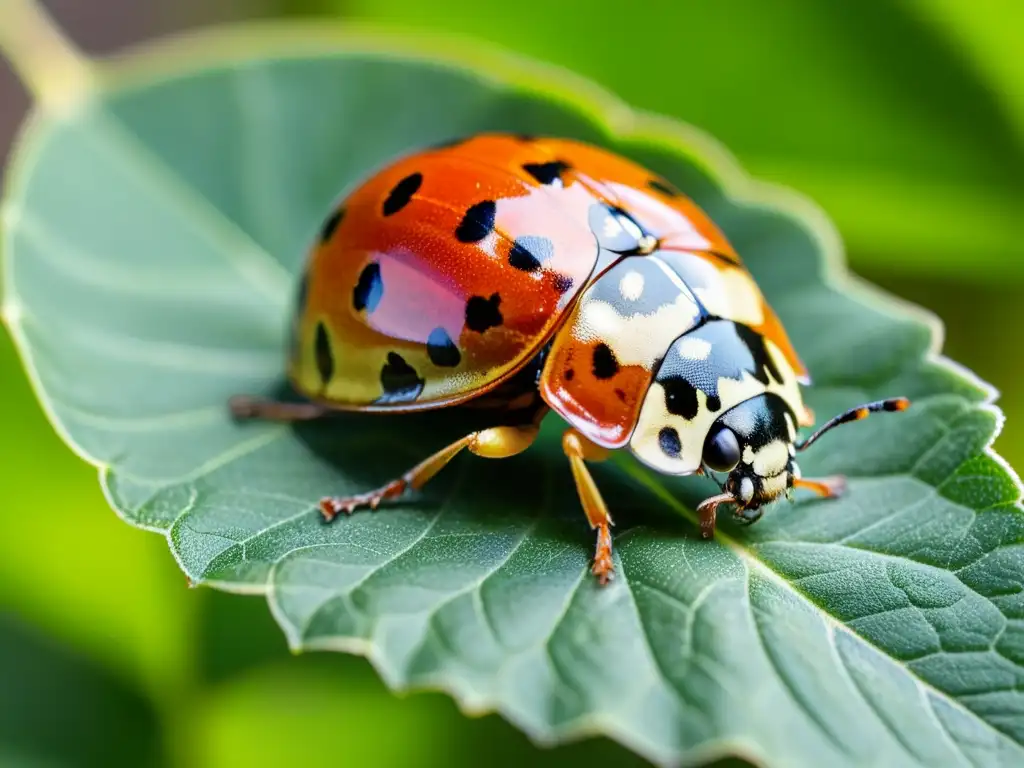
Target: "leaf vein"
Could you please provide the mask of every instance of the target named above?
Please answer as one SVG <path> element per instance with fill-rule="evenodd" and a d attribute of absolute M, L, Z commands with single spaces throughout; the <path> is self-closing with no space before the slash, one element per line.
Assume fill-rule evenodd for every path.
<path fill-rule="evenodd" d="M 186 184 L 160 157 L 146 147 L 143 141 L 130 129 L 126 123 L 107 111 L 98 115 L 98 124 L 105 131 L 110 142 L 117 145 L 136 167 L 145 169 L 154 182 L 151 186 L 168 201 L 168 206 L 189 214 L 190 220 L 202 222 L 205 233 L 217 247 L 213 249 L 249 283 L 269 300 L 273 306 L 285 310 L 292 278 L 283 265 L 261 247 L 219 208 L 211 201 Z"/>
<path fill-rule="evenodd" d="M 751 570 L 746 568 L 745 603 L 750 616 L 754 635 L 757 639 L 764 657 L 791 698 L 810 720 L 816 724 L 821 731 L 840 751 L 852 757 L 856 757 L 848 744 L 844 743 L 828 721 L 824 719 L 796 688 L 789 676 L 779 665 L 778 661 L 769 644 L 764 637 L 758 610 L 754 608 L 752 595 Z"/>
<path fill-rule="evenodd" d="M 836 641 L 837 626 L 826 627 L 830 643 L 838 667 L 841 671 L 853 690 L 857 692 L 858 696 L 873 712 L 875 716 L 907 753 L 920 763 L 927 765 L 927 761 L 923 757 L 906 738 L 901 729 L 896 726 L 880 707 L 873 697 L 867 693 L 859 680 L 850 670 L 845 658 L 838 648 Z M 914 681 L 915 691 L 920 695 L 922 688 Z"/>

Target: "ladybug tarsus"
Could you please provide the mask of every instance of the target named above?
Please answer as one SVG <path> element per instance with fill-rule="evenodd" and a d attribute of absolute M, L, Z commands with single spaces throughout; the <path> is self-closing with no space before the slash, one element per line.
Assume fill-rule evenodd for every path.
<path fill-rule="evenodd" d="M 373 491 L 348 497 L 324 497 L 319 504 L 320 510 L 325 522 L 331 523 L 339 514 L 351 515 L 360 508 L 368 507 L 371 511 L 375 511 L 382 501 L 400 496 L 410 484 L 404 476 L 388 483 L 380 488 Z"/>
<path fill-rule="evenodd" d="M 612 554 L 612 543 L 610 531 L 608 525 L 600 525 L 598 529 L 597 548 L 591 569 L 591 573 L 597 577 L 600 584 L 605 585 L 614 578 L 614 566 Z"/>
<path fill-rule="evenodd" d="M 724 503 L 733 503 L 735 499 L 732 493 L 723 493 L 704 500 L 697 508 L 700 530 L 702 538 L 707 539 L 713 539 L 715 530 L 717 517 L 717 510 L 720 505 Z"/>
<path fill-rule="evenodd" d="M 325 523 L 331 523 L 337 515 L 344 511 L 344 507 L 339 503 L 339 500 L 332 497 L 326 497 L 321 500 L 319 505 L 322 517 Z"/>
<path fill-rule="evenodd" d="M 229 401 L 229 409 L 232 417 L 238 420 L 247 420 L 258 417 L 260 412 L 259 403 L 259 399 L 245 395 L 233 396 Z"/>

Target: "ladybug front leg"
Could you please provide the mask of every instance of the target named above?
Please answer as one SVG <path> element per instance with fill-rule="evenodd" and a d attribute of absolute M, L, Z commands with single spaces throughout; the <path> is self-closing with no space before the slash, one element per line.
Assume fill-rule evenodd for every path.
<path fill-rule="evenodd" d="M 612 542 L 610 528 L 613 523 L 603 499 L 586 465 L 586 461 L 598 462 L 607 459 L 609 450 L 595 444 L 574 429 L 569 429 L 563 434 L 562 445 L 563 451 L 569 460 L 578 493 L 583 509 L 592 528 L 597 528 L 597 541 L 595 555 L 591 571 L 602 584 L 606 584 L 613 576 Z"/>
<path fill-rule="evenodd" d="M 324 519 L 331 522 L 340 512 L 349 514 L 361 507 L 376 509 L 383 500 L 397 497 L 408 489 L 419 490 L 461 451 L 466 448 L 476 455 L 487 458 L 508 458 L 524 451 L 534 442 L 538 433 L 537 425 L 523 426 L 503 426 L 472 433 L 446 446 L 415 466 L 398 478 L 373 491 L 346 497 L 328 497 L 321 500 L 320 506 Z"/>

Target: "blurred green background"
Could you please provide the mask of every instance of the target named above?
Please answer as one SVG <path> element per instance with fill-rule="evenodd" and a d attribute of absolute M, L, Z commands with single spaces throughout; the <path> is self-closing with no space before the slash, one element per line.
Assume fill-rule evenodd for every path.
<path fill-rule="evenodd" d="M 995 446 L 1014 465 L 1024 460 L 1024 390 L 1020 383 L 1018 294 L 1024 278 L 1024 59 L 1020 53 L 1024 8 L 1020 0 L 776 0 L 685 1 L 529 0 L 489 5 L 461 0 L 248 0 L 135 3 L 131 0 L 64 0 L 45 3 L 72 38 L 92 54 L 213 21 L 313 14 L 389 23 L 412 31 L 461 33 L 574 69 L 607 87 L 635 106 L 683 118 L 721 140 L 754 176 L 788 185 L 813 198 L 838 225 L 856 273 L 937 313 L 947 326 L 946 353 L 998 387 L 1009 423 Z M 5 334 L 0 341 L 0 476 L 4 492 L 0 531 L 0 766 L 149 765 L 206 766 L 320 765 L 403 766 L 591 762 L 640 764 L 623 750 L 602 739 L 541 753 L 496 716 L 466 720 L 442 694 L 392 697 L 365 661 L 332 653 L 291 657 L 262 599 L 189 589 L 160 537 L 129 528 L 106 506 L 93 470 L 71 454 L 47 425 Z M 28 103 L 9 70 L 0 67 L 0 147 L 6 149 Z"/>

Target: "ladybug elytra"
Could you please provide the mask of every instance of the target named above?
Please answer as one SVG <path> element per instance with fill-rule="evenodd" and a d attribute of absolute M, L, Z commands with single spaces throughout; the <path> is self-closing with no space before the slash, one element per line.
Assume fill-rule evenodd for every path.
<path fill-rule="evenodd" d="M 732 503 L 741 522 L 756 522 L 764 505 L 799 487 L 829 498 L 843 491 L 843 478 L 803 479 L 793 457 L 832 427 L 881 411 L 903 411 L 910 402 L 900 397 L 863 405 L 837 416 L 801 443 L 796 430 L 815 423 L 799 388 L 811 382 L 782 325 L 724 234 L 690 199 L 658 175 L 608 151 L 576 141 L 486 133 L 405 156 L 363 181 L 329 214 L 310 253 L 295 310 L 288 378 L 308 402 L 291 404 L 244 396 L 231 400 L 235 416 L 285 420 L 314 419 L 335 410 L 409 412 L 471 403 L 485 409 L 494 426 L 462 437 L 379 489 L 347 498 L 323 498 L 320 509 L 327 520 L 421 487 L 464 448 L 484 457 L 505 458 L 526 450 L 537 436 L 541 420 L 552 410 L 569 424 L 562 441 L 586 516 L 598 535 L 592 571 L 603 584 L 613 575 L 611 516 L 585 464 L 624 447 L 655 471 L 671 475 L 725 473 L 720 491 L 697 507 L 703 536 L 713 535 L 718 506 Z"/>

